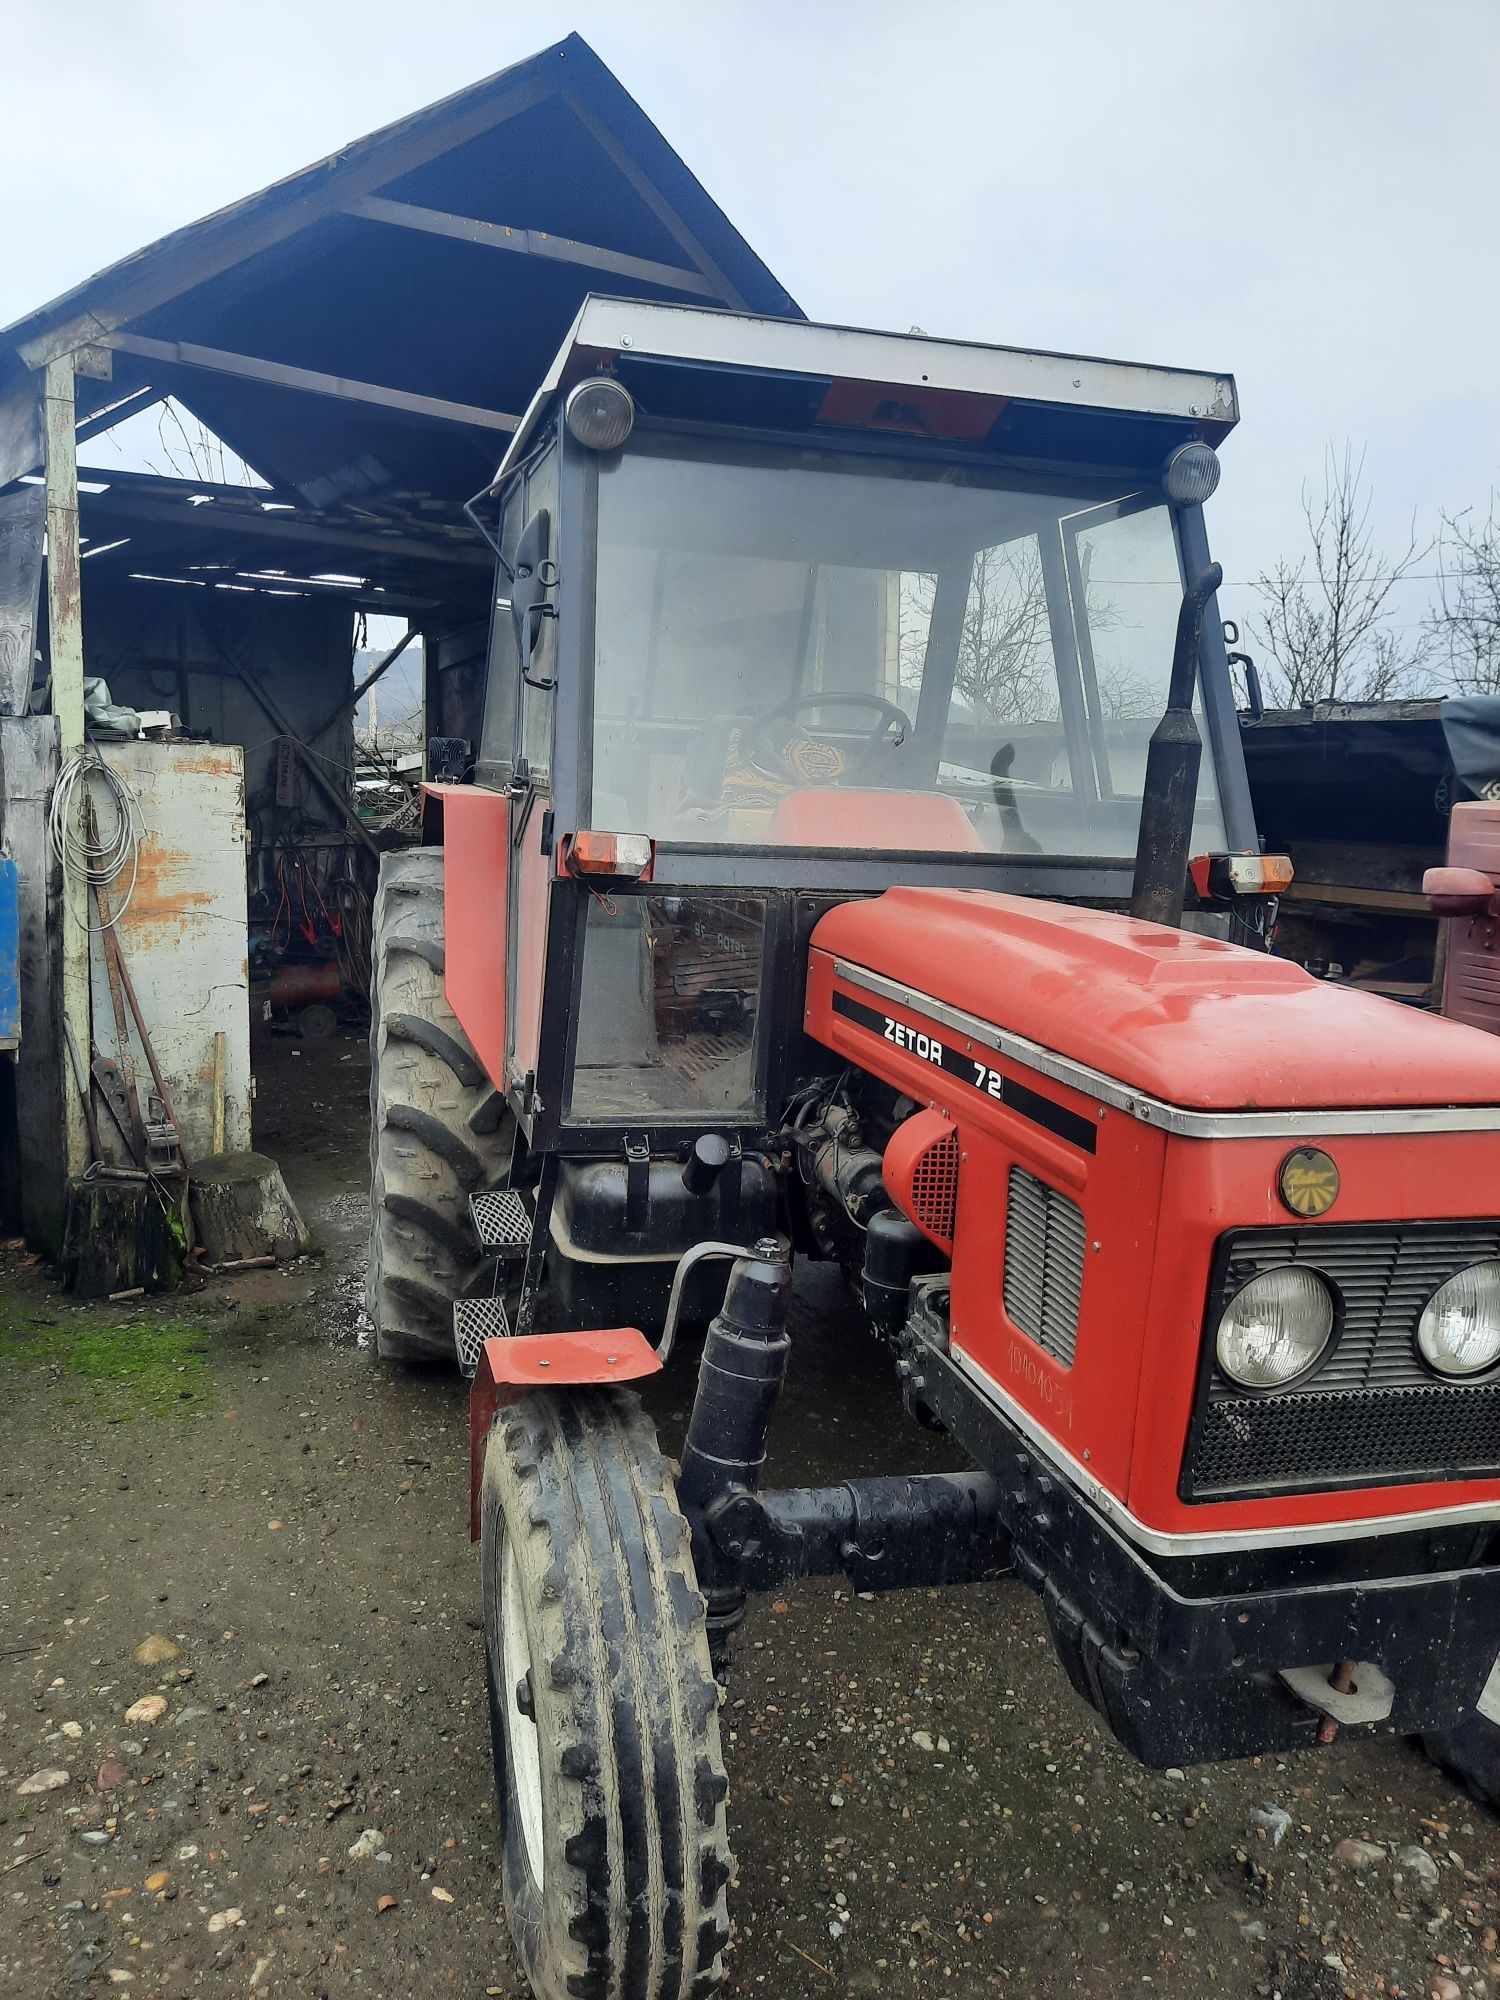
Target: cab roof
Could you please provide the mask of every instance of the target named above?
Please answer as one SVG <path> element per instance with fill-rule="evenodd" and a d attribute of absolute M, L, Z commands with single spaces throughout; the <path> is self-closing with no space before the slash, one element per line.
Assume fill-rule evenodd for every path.
<path fill-rule="evenodd" d="M 776 318 L 759 314 L 590 295 L 532 400 L 496 477 L 496 486 L 519 456 L 556 393 L 601 370 L 622 379 L 648 416 L 820 433 L 855 430 L 924 439 L 985 454 L 1141 470 L 1155 468 L 1176 444 L 1195 438 L 1215 445 L 1236 425 L 1239 413 L 1233 375 Z"/>

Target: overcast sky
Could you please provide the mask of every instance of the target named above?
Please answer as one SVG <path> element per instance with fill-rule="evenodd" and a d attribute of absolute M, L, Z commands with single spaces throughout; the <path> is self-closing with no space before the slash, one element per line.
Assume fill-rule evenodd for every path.
<path fill-rule="evenodd" d="M 1330 439 L 1366 443 L 1382 534 L 1397 542 L 1413 509 L 1429 531 L 1440 509 L 1485 503 L 1500 474 L 1500 0 L 1233 0 L 1073 0 L 1065 7 L 992 0 L 627 1 L 484 5 L 461 0 L 272 0 L 210 5 L 198 0 L 0 0 L 6 91 L 0 145 L 0 324 L 14 318 L 123 254 L 577 28 L 593 45 L 812 317 L 1234 371 L 1244 412 L 1210 521 L 1215 551 L 1233 581 L 1300 547 L 1299 493 Z M 1404 617 L 1419 618 L 1426 584 L 1402 592 Z"/>

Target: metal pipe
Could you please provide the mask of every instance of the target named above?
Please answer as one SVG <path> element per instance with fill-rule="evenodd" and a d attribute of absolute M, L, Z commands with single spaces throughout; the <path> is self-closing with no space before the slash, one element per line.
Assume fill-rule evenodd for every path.
<path fill-rule="evenodd" d="M 756 1253 L 744 1246 L 711 1240 L 705 1240 L 690 1248 L 678 1262 L 672 1282 L 663 1328 L 656 1350 L 663 1364 L 669 1359 L 674 1345 L 687 1278 L 699 1262 L 712 1258 L 736 1259 L 753 1257 Z"/>
<path fill-rule="evenodd" d="M 1166 709 L 1152 736 L 1147 757 L 1130 913 L 1133 917 L 1179 928 L 1185 897 L 1202 744 L 1192 709 L 1205 607 L 1223 579 L 1219 564 L 1211 563 L 1190 581 L 1179 610 Z"/>

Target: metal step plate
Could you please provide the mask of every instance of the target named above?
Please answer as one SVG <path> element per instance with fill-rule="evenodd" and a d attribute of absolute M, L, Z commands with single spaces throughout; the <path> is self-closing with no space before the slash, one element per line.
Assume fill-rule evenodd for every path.
<path fill-rule="evenodd" d="M 532 1217 L 522 1195 L 516 1191 L 505 1190 L 471 1195 L 470 1202 L 472 1219 L 482 1247 L 487 1251 L 508 1259 L 524 1257 L 529 1246 L 532 1230 Z"/>
<path fill-rule="evenodd" d="M 505 1305 L 499 1297 L 458 1300 L 453 1307 L 455 1348 L 460 1372 L 467 1380 L 474 1377 L 485 1339 L 510 1337 L 511 1330 Z"/>

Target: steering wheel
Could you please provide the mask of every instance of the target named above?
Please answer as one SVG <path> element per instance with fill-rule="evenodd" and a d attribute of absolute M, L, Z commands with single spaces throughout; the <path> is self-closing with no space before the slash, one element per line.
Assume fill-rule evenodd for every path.
<path fill-rule="evenodd" d="M 860 692 L 805 693 L 774 706 L 745 726 L 740 753 L 748 765 L 762 776 L 803 786 L 859 780 L 871 769 L 883 746 L 910 733 L 915 725 L 903 709 L 882 697 Z M 771 725 L 781 720 L 792 721 L 801 711 L 851 707 L 878 713 L 861 751 L 848 762 L 839 746 L 795 729 L 780 743 L 771 735 Z M 797 754 L 809 750 L 815 753 L 810 757 Z"/>

